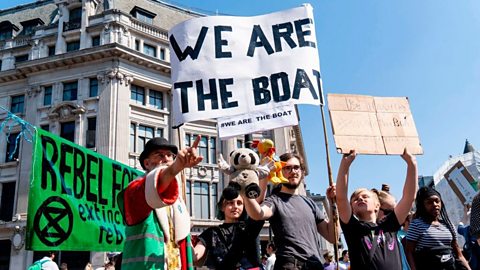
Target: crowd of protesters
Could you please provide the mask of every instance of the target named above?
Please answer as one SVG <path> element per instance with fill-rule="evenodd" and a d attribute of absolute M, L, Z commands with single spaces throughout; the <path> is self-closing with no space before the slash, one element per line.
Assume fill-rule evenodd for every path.
<path fill-rule="evenodd" d="M 418 190 L 416 158 L 406 150 L 401 156 L 407 168 L 402 197 L 397 201 L 388 191 L 388 186 L 381 190 L 361 188 L 348 195 L 349 170 L 357 155 L 354 150 L 342 157 L 338 171 L 336 184 L 327 188 L 326 195 L 329 204 L 336 202 L 338 207 L 339 225 L 335 222 L 328 204 L 325 208 L 327 215 L 308 197 L 300 194 L 299 188 L 304 182 L 305 166 L 302 157 L 288 152 L 279 157 L 283 164 L 282 173 L 289 182 L 282 184 L 266 198 L 267 180 L 260 179 L 261 194 L 258 198 L 249 198 L 241 191 L 228 187 L 223 191 L 217 206 L 217 218 L 225 223 L 205 230 L 193 244 L 188 233 L 190 226 L 188 213 L 181 197 L 182 187 L 178 176 L 183 169 L 197 165 L 203 159 L 198 153 L 198 138 L 192 146 L 181 150 L 164 139 L 154 138 L 147 143 L 140 157 L 141 166 L 147 171 L 146 175 L 130 183 L 125 192 L 120 195 L 127 227 L 127 237 L 121 269 L 193 269 L 194 265 L 207 267 L 211 269 L 270 269 L 278 270 L 293 269 L 305 270 L 314 269 L 383 269 L 393 270 L 452 269 L 469 269 L 478 270 L 480 225 L 480 194 L 472 202 L 470 213 L 470 226 L 461 230 L 467 237 L 463 252 L 457 241 L 456 227 L 451 223 L 439 193 L 431 188 L 423 187 Z M 331 253 L 322 254 L 320 236 L 332 244 L 337 242 L 341 227 L 348 247 L 337 263 Z M 267 219 L 274 236 L 266 249 L 268 256 L 261 257 L 258 246 L 258 236 Z"/>

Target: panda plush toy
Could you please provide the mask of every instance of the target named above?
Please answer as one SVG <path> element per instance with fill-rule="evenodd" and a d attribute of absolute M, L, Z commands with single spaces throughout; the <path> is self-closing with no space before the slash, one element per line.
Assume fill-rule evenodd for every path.
<path fill-rule="evenodd" d="M 231 152 L 230 157 L 230 165 L 226 162 L 220 153 L 218 164 L 220 171 L 230 176 L 229 186 L 233 187 L 244 193 L 249 198 L 256 198 L 260 196 L 259 179 L 262 179 L 269 175 L 270 169 L 266 166 L 259 166 L 260 159 L 257 153 L 250 149 L 246 148 L 240 148 Z"/>

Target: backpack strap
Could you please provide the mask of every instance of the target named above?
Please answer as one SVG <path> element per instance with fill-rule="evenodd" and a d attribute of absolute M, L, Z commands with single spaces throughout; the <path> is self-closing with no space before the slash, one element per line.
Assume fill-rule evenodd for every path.
<path fill-rule="evenodd" d="M 39 260 L 36 262 L 34 263 L 40 263 L 38 264 L 42 265 L 46 262 L 50 260 L 48 259 L 44 259 L 46 260 Z"/>

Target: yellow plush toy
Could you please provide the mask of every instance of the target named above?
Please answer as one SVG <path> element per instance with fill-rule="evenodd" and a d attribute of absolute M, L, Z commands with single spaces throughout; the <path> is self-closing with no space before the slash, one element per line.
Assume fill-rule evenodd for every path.
<path fill-rule="evenodd" d="M 281 161 L 276 157 L 275 152 L 274 142 L 269 139 L 264 139 L 261 141 L 257 140 L 253 141 L 252 147 L 257 148 L 261 159 L 260 164 L 265 165 L 263 164 L 273 163 L 274 168 L 273 166 L 267 179 L 271 182 L 275 184 L 288 183 L 288 179 L 285 178 L 282 173 L 282 168 L 285 166 L 286 162 Z"/>

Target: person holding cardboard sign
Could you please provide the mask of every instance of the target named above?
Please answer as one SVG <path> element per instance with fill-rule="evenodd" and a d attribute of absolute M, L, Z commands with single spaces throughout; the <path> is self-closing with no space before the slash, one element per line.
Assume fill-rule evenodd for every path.
<path fill-rule="evenodd" d="M 350 197 L 350 202 L 348 196 L 349 169 L 356 156 L 356 152 L 353 150 L 348 154 L 343 155 L 339 168 L 337 179 L 337 192 L 336 196 L 340 222 L 350 253 L 351 265 L 352 269 L 378 269 L 401 270 L 402 266 L 397 238 L 397 232 L 408 215 L 414 200 L 417 188 L 417 165 L 415 157 L 405 149 L 401 156 L 407 164 L 407 173 L 402 197 L 391 213 L 387 214 L 384 219 L 378 221 L 378 214 L 380 210 L 380 204 L 378 196 L 370 190 L 365 188 L 357 189 Z"/>
<path fill-rule="evenodd" d="M 192 146 L 180 150 L 163 138 L 153 138 L 147 142 L 144 150 L 141 154 L 139 160 L 147 174 L 131 182 L 123 193 L 119 194 L 119 202 L 127 226 L 125 230 L 126 238 L 122 262 L 122 269 L 155 269 L 180 270 L 193 269 L 192 262 L 187 260 L 191 257 L 191 245 L 189 241 L 190 225 L 190 217 L 185 204 L 181 196 L 181 181 L 177 175 L 185 168 L 190 168 L 201 162 L 202 158 L 198 153 L 197 149 L 200 139 L 199 135 Z"/>

